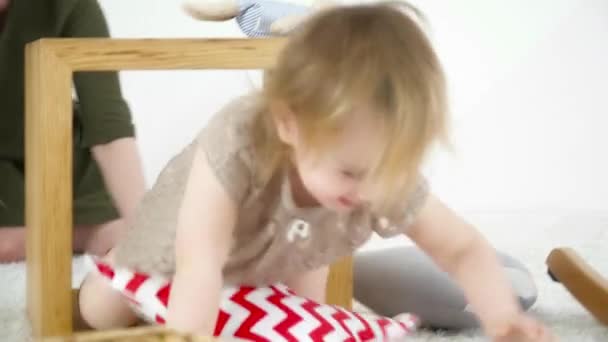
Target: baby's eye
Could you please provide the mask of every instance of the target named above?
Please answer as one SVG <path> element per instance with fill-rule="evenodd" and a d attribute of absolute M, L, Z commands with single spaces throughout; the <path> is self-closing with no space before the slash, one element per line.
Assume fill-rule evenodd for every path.
<path fill-rule="evenodd" d="M 341 172 L 342 176 L 346 177 L 347 178 L 353 178 L 351 179 L 357 178 L 357 174 L 355 172 L 348 170 L 342 170 Z"/>

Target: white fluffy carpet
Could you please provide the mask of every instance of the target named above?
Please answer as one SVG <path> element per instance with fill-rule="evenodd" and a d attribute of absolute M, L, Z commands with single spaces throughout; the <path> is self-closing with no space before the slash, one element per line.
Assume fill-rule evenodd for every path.
<path fill-rule="evenodd" d="M 575 248 L 591 264 L 608 277 L 608 214 L 579 214 L 547 213 L 543 214 L 513 213 L 502 214 L 467 215 L 468 219 L 477 225 L 486 235 L 496 247 L 513 255 L 523 261 L 532 271 L 538 286 L 540 297 L 532 312 L 550 325 L 561 341 L 575 342 L 596 341 L 608 341 L 608 328 L 600 325 L 558 284 L 552 282 L 546 274 L 545 259 L 551 249 L 558 246 L 569 246 Z M 25 314 L 25 273 L 23 264 L 0 265 L 0 341 L 28 341 L 29 330 Z M 482 341 L 486 340 L 476 331 L 444 336 L 428 332 L 419 333 L 410 341 Z M 82 263 L 77 259 L 74 263 L 75 276 L 74 283 L 78 283 L 81 277 Z"/>

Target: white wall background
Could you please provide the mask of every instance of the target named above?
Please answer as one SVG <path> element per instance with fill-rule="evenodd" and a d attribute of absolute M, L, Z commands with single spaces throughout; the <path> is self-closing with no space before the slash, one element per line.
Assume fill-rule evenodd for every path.
<path fill-rule="evenodd" d="M 453 207 L 464 213 L 525 211 L 530 212 L 608 212 L 608 18 L 608 1 L 604 0 L 490 0 L 464 0 L 456 1 L 429 0 L 414 1 L 427 15 L 432 27 L 432 36 L 449 77 L 453 115 L 453 138 L 457 154 L 438 153 L 429 163 L 429 175 L 436 192 Z M 192 71 L 170 72 L 122 72 L 123 90 L 132 107 L 137 125 L 149 184 L 153 181 L 163 164 L 187 142 L 216 109 L 236 94 L 243 93 L 251 86 L 248 73 L 233 71 L 199 72 Z M 241 37 L 234 21 L 222 23 L 202 23 L 194 21 L 181 12 L 178 1 L 154 0 L 101 0 L 114 37 Z"/>

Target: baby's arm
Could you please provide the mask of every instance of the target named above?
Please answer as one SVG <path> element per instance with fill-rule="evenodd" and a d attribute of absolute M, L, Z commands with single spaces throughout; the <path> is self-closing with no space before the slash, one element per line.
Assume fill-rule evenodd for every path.
<path fill-rule="evenodd" d="M 500 266 L 494 250 L 482 235 L 473 227 L 433 196 L 429 196 L 425 204 L 420 211 L 417 220 L 407 231 L 407 235 L 428 254 L 461 285 L 472 307 L 479 317 L 486 332 L 489 336 L 496 337 L 509 334 L 514 325 L 519 325 L 520 321 L 525 321 L 514 295 Z"/>
<path fill-rule="evenodd" d="M 236 205 L 211 170 L 204 154 L 199 151 L 195 156 L 178 218 L 176 242 L 176 272 L 173 282 L 168 311 L 167 326 L 177 330 L 211 336 L 214 330 L 219 308 L 220 293 L 223 285 L 222 270 L 228 257 L 232 242 L 232 232 L 236 221 L 237 211 Z"/>

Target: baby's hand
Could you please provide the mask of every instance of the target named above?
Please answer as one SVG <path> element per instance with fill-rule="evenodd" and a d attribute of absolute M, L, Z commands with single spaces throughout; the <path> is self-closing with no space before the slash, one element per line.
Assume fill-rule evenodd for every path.
<path fill-rule="evenodd" d="M 505 331 L 498 336 L 494 336 L 493 342 L 553 342 L 557 340 L 545 325 L 526 315 L 522 314 L 517 316 L 505 326 Z"/>

